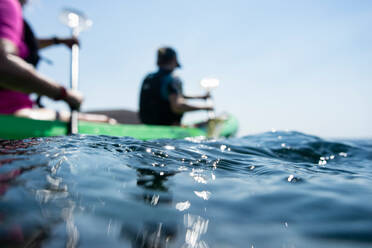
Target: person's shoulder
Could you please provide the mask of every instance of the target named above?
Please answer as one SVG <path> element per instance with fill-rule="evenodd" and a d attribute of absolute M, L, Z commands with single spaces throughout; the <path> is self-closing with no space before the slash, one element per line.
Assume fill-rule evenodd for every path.
<path fill-rule="evenodd" d="M 14 0 L 1 0 L 0 3 L 0 17 L 1 19 L 9 17 L 10 15 L 19 14 L 21 11 L 21 7 L 19 2 Z"/>
<path fill-rule="evenodd" d="M 145 77 L 145 81 L 147 79 L 151 79 L 157 76 L 158 73 L 156 72 L 149 72 L 151 73 L 147 73 Z"/>
<path fill-rule="evenodd" d="M 180 77 L 177 73 L 174 72 L 169 75 L 174 83 L 182 83 L 182 81 Z"/>
<path fill-rule="evenodd" d="M 14 0 L 0 0 L 0 34 L 1 38 L 12 38 L 8 36 L 13 36 L 16 32 L 21 32 L 22 24 L 21 26 L 22 20 L 22 9 L 18 1 Z"/>

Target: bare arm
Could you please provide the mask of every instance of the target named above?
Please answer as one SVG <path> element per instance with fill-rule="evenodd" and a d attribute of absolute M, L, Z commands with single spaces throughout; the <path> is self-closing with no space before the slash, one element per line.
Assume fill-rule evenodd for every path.
<path fill-rule="evenodd" d="M 211 97 L 209 92 L 204 95 L 192 96 L 188 95 L 184 95 L 182 96 L 186 99 L 206 99 Z"/>
<path fill-rule="evenodd" d="M 26 93 L 36 93 L 41 95 L 45 95 L 53 99 L 58 99 L 61 95 L 61 86 L 54 81 L 38 73 L 33 67 L 17 56 L 16 57 L 17 50 L 13 43 L 6 39 L 0 39 L 0 87 L 13 90 L 20 91 Z M 82 101 L 82 96 L 71 91 L 67 91 L 67 94 L 64 99 L 72 108 L 79 108 Z"/>
<path fill-rule="evenodd" d="M 198 106 L 187 104 L 184 97 L 177 94 L 170 94 L 169 97 L 169 99 L 172 111 L 180 114 L 186 112 L 201 110 L 213 110 L 213 107 L 209 106 Z"/>

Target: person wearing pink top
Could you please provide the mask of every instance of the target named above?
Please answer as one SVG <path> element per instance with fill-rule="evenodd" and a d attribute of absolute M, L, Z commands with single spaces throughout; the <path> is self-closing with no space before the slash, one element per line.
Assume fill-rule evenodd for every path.
<path fill-rule="evenodd" d="M 59 113 L 53 110 L 42 108 L 34 108 L 34 104 L 27 94 L 34 93 L 48 97 L 55 100 L 63 100 L 73 109 L 78 110 L 83 102 L 83 96 L 78 92 L 69 90 L 59 84 L 52 79 L 40 74 L 28 60 L 31 50 L 25 40 L 25 29 L 27 25 L 23 20 L 22 11 L 22 7 L 28 0 L 0 0 L 0 114 L 12 114 L 18 116 L 36 119 L 49 120 L 59 119 L 65 121 L 69 121 L 69 113 L 66 111 Z M 64 44 L 70 47 L 78 41 L 73 39 L 60 39 L 55 38 L 51 39 L 37 40 L 39 49 L 56 44 Z M 78 119 L 103 122 L 112 122 L 115 121 L 105 116 L 95 115 L 80 114 Z"/>

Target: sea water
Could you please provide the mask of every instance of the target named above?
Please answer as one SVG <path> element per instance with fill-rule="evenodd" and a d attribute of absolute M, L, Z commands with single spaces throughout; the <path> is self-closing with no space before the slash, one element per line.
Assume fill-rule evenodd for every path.
<path fill-rule="evenodd" d="M 372 247 L 372 140 L 328 140 L 296 132 L 271 132 L 262 134 L 231 139 L 209 140 L 198 138 L 179 140 L 165 140 L 142 141 L 125 137 L 121 138 L 104 136 L 77 136 L 29 139 L 21 141 L 0 141 L 0 247 L 182 247 L 186 248 L 233 247 Z"/>

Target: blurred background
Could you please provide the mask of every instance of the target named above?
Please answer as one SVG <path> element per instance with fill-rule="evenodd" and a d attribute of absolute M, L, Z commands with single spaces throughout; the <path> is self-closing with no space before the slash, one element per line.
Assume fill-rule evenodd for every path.
<path fill-rule="evenodd" d="M 107 1 L 89 0 L 66 0 L 60 1 L 32 0 L 25 10 L 25 15 L 38 37 L 69 36 L 69 29 L 60 23 L 59 15 L 64 7 L 77 9 L 85 13 L 93 22 L 92 28 L 81 34 L 80 73 L 79 89 L 85 96 L 83 110 L 120 109 L 138 110 L 138 99 L 141 82 L 146 74 L 156 69 L 155 62 L 156 49 L 163 45 L 173 46 L 177 51 L 183 69 L 176 71 L 183 80 L 185 93 L 190 94 L 204 93 L 199 83 L 203 77 L 219 77 L 221 86 L 213 91 L 217 113 L 227 112 L 236 116 L 240 123 L 239 136 L 275 130 L 294 130 L 324 137 L 340 138 L 372 137 L 372 83 L 371 59 L 372 55 L 372 2 L 368 0 L 315 0 L 311 1 L 275 0 L 252 1 L 248 0 L 181 1 L 161 0 L 132 1 L 114 0 Z M 40 71 L 69 87 L 70 66 L 70 51 L 62 46 L 42 51 L 42 56 L 52 60 L 53 65 L 41 62 Z M 208 117 L 205 112 L 186 114 L 185 123 Z M 63 110 L 66 105 L 44 101 L 48 106 Z"/>

